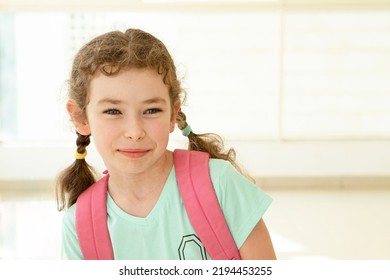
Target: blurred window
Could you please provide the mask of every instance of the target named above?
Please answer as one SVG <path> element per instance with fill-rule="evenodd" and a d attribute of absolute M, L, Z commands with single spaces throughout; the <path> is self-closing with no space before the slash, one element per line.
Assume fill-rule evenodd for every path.
<path fill-rule="evenodd" d="M 13 140 L 33 142 L 49 141 L 54 142 L 67 141 L 74 138 L 72 128 L 65 110 L 68 77 L 71 63 L 76 51 L 90 39 L 104 32 L 114 30 L 124 30 L 129 27 L 141 28 L 155 35 L 163 41 L 171 52 L 188 93 L 188 105 L 184 108 L 194 129 L 199 132 L 217 132 L 231 139 L 357 139 L 390 137 L 390 66 L 390 12 L 279 12 L 275 11 L 249 12 L 188 12 L 180 13 L 139 11 L 102 13 L 90 12 L 0 13 L 0 140 Z"/>

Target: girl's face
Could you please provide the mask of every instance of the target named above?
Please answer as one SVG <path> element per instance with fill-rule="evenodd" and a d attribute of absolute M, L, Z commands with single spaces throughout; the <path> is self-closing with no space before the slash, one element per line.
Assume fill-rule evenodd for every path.
<path fill-rule="evenodd" d="M 172 109 L 168 88 L 164 83 L 161 76 L 151 69 L 125 69 L 112 76 L 107 76 L 98 72 L 91 81 L 88 89 L 89 102 L 86 109 L 88 129 L 93 138 L 97 149 L 110 172 L 123 172 L 137 174 L 156 168 L 161 168 L 165 163 L 166 148 L 168 144 L 169 134 L 174 130 L 177 113 L 180 107 L 180 102 L 176 103 Z"/>

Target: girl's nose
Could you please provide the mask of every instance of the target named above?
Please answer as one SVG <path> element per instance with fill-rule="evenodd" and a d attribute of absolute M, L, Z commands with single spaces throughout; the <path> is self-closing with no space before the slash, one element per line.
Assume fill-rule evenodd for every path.
<path fill-rule="evenodd" d="M 145 136 L 146 134 L 144 129 L 140 121 L 136 120 L 131 121 L 126 124 L 125 134 L 124 136 L 128 139 L 133 141 L 137 141 L 142 140 Z"/>

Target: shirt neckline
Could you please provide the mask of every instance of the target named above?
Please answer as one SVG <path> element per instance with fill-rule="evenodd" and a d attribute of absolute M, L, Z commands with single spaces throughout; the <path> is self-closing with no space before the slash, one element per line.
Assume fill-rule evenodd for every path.
<path fill-rule="evenodd" d="M 161 210 L 165 205 L 169 204 L 169 198 L 171 197 L 170 193 L 172 189 L 174 184 L 171 183 L 175 181 L 175 175 L 174 168 L 173 166 L 169 174 L 159 197 L 156 203 L 150 212 L 146 217 L 139 217 L 131 215 L 122 210 L 115 202 L 110 195 L 107 190 L 107 206 L 108 212 L 113 211 L 116 215 L 125 220 L 132 223 L 140 225 L 146 226 L 152 223 L 157 220 L 158 222 L 158 217 Z"/>

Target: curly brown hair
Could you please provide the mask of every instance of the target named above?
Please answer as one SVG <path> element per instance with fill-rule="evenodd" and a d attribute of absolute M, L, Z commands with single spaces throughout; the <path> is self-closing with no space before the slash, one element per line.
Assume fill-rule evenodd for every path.
<path fill-rule="evenodd" d="M 93 39 L 81 48 L 74 58 L 69 83 L 69 99 L 74 101 L 78 106 L 82 114 L 86 119 L 86 108 L 89 102 L 87 92 L 89 84 L 97 70 L 106 75 L 113 75 L 126 68 L 146 68 L 151 69 L 162 75 L 164 83 L 168 86 L 171 104 L 172 108 L 178 100 L 183 103 L 185 99 L 185 93 L 177 76 L 174 62 L 166 47 L 159 39 L 144 31 L 137 29 L 129 29 L 124 32 L 116 31 L 106 33 Z M 83 159 L 76 159 L 74 163 L 60 173 L 57 179 L 57 206 L 60 211 L 69 207 L 75 203 L 80 194 L 97 180 L 97 174 L 91 166 Z M 229 161 L 238 168 L 235 162 L 235 153 L 233 149 L 225 151 L 221 137 L 215 134 L 196 134 L 192 132 L 188 137 L 189 141 L 188 149 L 208 152 L 212 158 L 224 159 Z M 77 153 L 83 154 L 90 142 L 90 135 L 82 135 L 77 132 Z M 177 121 L 180 129 L 184 129 L 183 122 L 186 118 L 185 113 L 181 112 Z"/>

